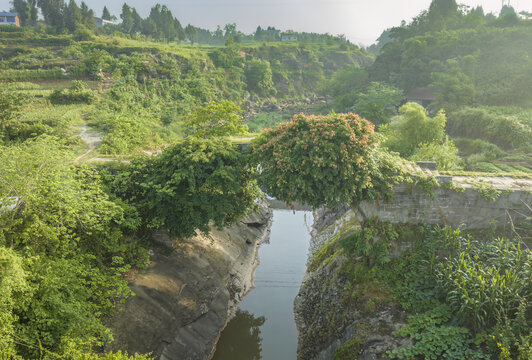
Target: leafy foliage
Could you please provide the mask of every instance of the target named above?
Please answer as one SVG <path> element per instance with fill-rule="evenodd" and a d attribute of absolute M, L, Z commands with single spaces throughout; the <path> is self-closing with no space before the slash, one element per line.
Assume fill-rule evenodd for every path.
<path fill-rule="evenodd" d="M 389 224 L 370 219 L 362 225 L 362 229 L 352 228 L 341 231 L 342 235 L 335 241 L 328 244 L 328 255 L 321 259 L 320 263 L 327 263 L 331 257 L 337 257 L 339 247 L 347 256 L 340 259 L 339 273 L 346 277 L 344 300 L 349 301 L 366 299 L 368 291 L 374 299 L 392 303 L 397 302 L 410 313 L 406 325 L 396 332 L 396 336 L 412 338 L 414 343 L 387 353 L 390 358 L 409 359 L 420 357 L 434 359 L 448 358 L 487 359 L 497 356 L 502 359 L 526 359 L 530 352 L 529 346 L 532 336 L 530 317 L 530 273 L 531 251 L 521 249 L 518 240 L 496 239 L 475 240 L 457 230 L 435 226 L 406 224 Z"/>
<path fill-rule="evenodd" d="M 493 326 L 497 320 L 506 317 L 514 317 L 521 302 L 527 298 L 531 280 L 530 267 L 532 257 L 529 252 L 523 252 L 518 245 L 512 243 L 508 240 L 500 239 L 478 244 L 473 248 L 471 243 L 462 243 L 458 255 L 439 267 L 436 275 L 440 286 L 444 289 L 447 295 L 446 300 L 456 312 L 464 324 L 473 325 L 475 329 L 481 329 L 487 326 Z"/>
<path fill-rule="evenodd" d="M 275 95 L 276 92 L 272 78 L 272 71 L 269 62 L 258 59 L 254 59 L 247 63 L 245 74 L 247 82 L 248 89 L 262 95 Z"/>
<path fill-rule="evenodd" d="M 335 207 L 339 204 L 355 202 L 364 198 L 374 185 L 370 175 L 377 165 L 373 156 L 377 140 L 371 123 L 353 114 L 332 114 L 325 116 L 306 116 L 302 114 L 294 116 L 292 120 L 278 125 L 275 129 L 266 130 L 252 142 L 252 160 L 261 166 L 260 183 L 269 194 L 289 203 L 297 201 L 308 204 L 315 208 L 324 205 Z"/>
<path fill-rule="evenodd" d="M 399 152 L 404 157 L 410 157 L 421 144 L 440 143 L 444 138 L 444 131 L 446 120 L 445 113 L 440 111 L 435 117 L 429 117 L 427 112 L 421 105 L 414 103 L 408 103 L 399 108 L 399 115 L 395 117 L 390 125 L 382 130 L 388 137 L 385 144 L 390 150 Z"/>
<path fill-rule="evenodd" d="M 191 114 L 189 119 L 185 120 L 184 126 L 189 128 L 190 133 L 195 137 L 206 138 L 212 138 L 216 137 L 242 134 L 246 132 L 246 127 L 242 124 L 242 120 L 240 116 L 242 112 L 240 108 L 230 101 L 223 101 L 218 103 L 212 102 L 203 107 L 198 108 L 195 112 Z"/>
<path fill-rule="evenodd" d="M 66 356 L 72 349 L 89 356 L 97 338 L 108 332 L 100 320 L 131 293 L 122 275 L 133 265 L 145 266 L 146 252 L 132 239 L 123 235 L 136 229 L 138 222 L 125 215 L 125 207 L 111 201 L 104 192 L 97 173 L 88 169 L 74 169 L 71 163 L 71 153 L 53 138 L 42 137 L 16 146 L 2 147 L 0 153 L 0 260 L 0 286 L 2 314 L 0 325 L 2 335 L 1 348 L 16 358 L 31 359 Z"/>
<path fill-rule="evenodd" d="M 463 162 L 458 155 L 458 150 L 455 146 L 452 140 L 451 140 L 446 137 L 444 142 L 440 144 L 435 142 L 428 144 L 420 144 L 418 148 L 410 158 L 410 160 L 419 161 L 433 161 L 437 162 L 437 170 L 459 170 L 463 169 Z"/>
<path fill-rule="evenodd" d="M 113 189 L 119 196 L 135 205 L 139 210 L 148 228 L 166 227 L 171 234 L 181 237 L 192 237 L 197 230 L 208 233 L 211 222 L 216 226 L 220 227 L 232 224 L 254 207 L 254 200 L 260 194 L 253 178 L 253 171 L 247 164 L 246 156 L 235 149 L 227 140 L 217 139 L 199 139 L 195 137 L 190 137 L 166 150 L 158 158 L 148 159 L 138 158 L 128 170 L 118 176 Z"/>
<path fill-rule="evenodd" d="M 366 88 L 369 83 L 368 75 L 366 70 L 362 69 L 358 66 L 350 66 L 339 69 L 328 82 L 325 91 L 334 98 L 334 110 L 340 112 L 348 111 L 355 103 L 359 94 Z"/>
<path fill-rule="evenodd" d="M 448 60 L 447 65 L 448 69 L 447 72 L 436 72 L 432 74 L 433 84 L 438 90 L 435 96 L 435 106 L 438 108 L 452 109 L 462 106 L 471 104 L 475 95 L 475 89 L 472 81 L 462 70 L 456 61 Z"/>
<path fill-rule="evenodd" d="M 391 121 L 392 116 L 396 114 L 396 106 L 402 102 L 403 98 L 403 92 L 395 87 L 380 83 L 372 82 L 367 92 L 360 94 L 352 108 L 352 111 L 372 122 L 377 126 L 388 123 Z"/>
<path fill-rule="evenodd" d="M 380 222 L 372 221 L 366 224 L 361 231 L 357 231 L 350 235 L 340 240 L 340 245 L 349 255 L 362 256 L 366 260 L 366 264 L 370 267 L 376 265 L 382 266 L 391 261 L 390 254 L 391 246 L 398 238 L 398 234 L 390 224 L 378 223 Z M 380 239 L 374 242 L 375 237 Z"/>
<path fill-rule="evenodd" d="M 404 337 L 408 336 L 418 341 L 415 344 L 389 352 L 388 354 L 391 359 L 410 359 L 422 356 L 426 359 L 487 359 L 491 358 L 477 349 L 472 349 L 473 341 L 470 335 L 470 331 L 466 328 L 454 326 L 444 325 L 451 317 L 450 309 L 444 305 L 440 305 L 431 310 L 419 315 L 411 315 L 408 319 L 408 324 L 404 326 L 396 332 L 396 336 Z"/>
<path fill-rule="evenodd" d="M 27 275 L 23 267 L 23 259 L 17 254 L 13 250 L 0 246 L 0 341 L 0 352 L 3 356 L 12 357 L 16 356 L 15 342 L 13 336 L 15 332 L 14 324 L 18 318 L 13 314 L 13 310 L 17 305 L 25 302 L 26 296 L 30 289 L 26 280 Z"/>
<path fill-rule="evenodd" d="M 532 137 L 532 126 L 528 123 L 515 116 L 507 116 L 485 108 L 464 108 L 449 115 L 448 130 L 451 135 L 463 137 L 480 139 L 491 142 L 503 148 L 516 148 L 529 144 Z"/>
<path fill-rule="evenodd" d="M 27 98 L 22 94 L 12 91 L 0 89 L 0 139 L 4 137 L 7 129 L 12 126 L 13 122 L 16 122 L 16 117 L 21 111 Z"/>
<path fill-rule="evenodd" d="M 54 104 L 61 104 L 84 103 L 89 104 L 94 102 L 96 100 L 96 96 L 92 90 L 87 87 L 82 81 L 74 80 L 70 88 L 69 89 L 59 90 L 54 91 L 50 96 L 50 101 Z"/>

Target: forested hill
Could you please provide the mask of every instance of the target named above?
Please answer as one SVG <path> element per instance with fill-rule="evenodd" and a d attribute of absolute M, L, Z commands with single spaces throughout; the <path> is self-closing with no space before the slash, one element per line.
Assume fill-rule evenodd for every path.
<path fill-rule="evenodd" d="M 443 105 L 454 106 L 478 104 L 491 105 L 511 105 L 528 106 L 532 105 L 532 99 L 529 95 L 532 90 L 532 84 L 528 80 L 532 74 L 532 20 L 520 19 L 513 8 L 504 6 L 498 18 L 491 14 L 484 14 L 482 7 L 466 10 L 457 6 L 455 1 L 439 1 L 427 11 L 422 13 L 409 24 L 387 30 L 382 37 L 384 43 L 381 51 L 370 71 L 371 79 L 389 82 L 407 91 L 417 87 L 433 86 L 441 90 L 439 100 Z"/>
<path fill-rule="evenodd" d="M 364 68 L 344 68 L 334 75 L 326 89 L 334 99 L 333 107 L 336 112 L 354 111 L 382 127 L 381 132 L 387 133 L 388 140 L 398 136 L 397 122 L 404 117 L 402 113 L 392 122 L 393 115 L 398 115 L 397 108 L 406 101 L 423 102 L 433 116 L 444 110 L 441 126 L 446 130 L 432 148 L 414 145 L 433 143 L 433 139 L 406 139 L 412 148 L 408 151 L 392 144 L 395 140 L 388 141 L 389 147 L 412 159 L 439 161 L 440 170 L 461 169 L 492 172 L 532 171 L 531 143 L 532 133 L 532 84 L 529 80 L 532 75 L 532 25 L 531 14 L 523 11 L 519 14 L 510 6 L 504 5 L 499 14 L 485 13 L 482 7 L 470 8 L 458 5 L 455 0 L 434 0 L 428 9 L 407 23 L 384 31 L 376 44 L 367 50 L 377 54 L 373 64 Z M 457 154 L 465 161 L 459 161 Z"/>

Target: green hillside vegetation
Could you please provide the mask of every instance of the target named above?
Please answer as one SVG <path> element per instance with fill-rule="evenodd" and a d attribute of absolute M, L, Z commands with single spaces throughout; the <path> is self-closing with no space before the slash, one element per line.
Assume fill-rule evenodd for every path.
<path fill-rule="evenodd" d="M 339 70 L 330 80 L 323 90 L 333 97 L 333 107 L 335 111 L 346 111 L 355 110 L 361 114 L 360 103 L 367 102 L 368 97 L 382 109 L 392 105 L 386 122 L 369 114 L 364 116 L 379 125 L 388 122 L 406 99 L 392 97 L 389 88 L 402 90 L 406 97 L 412 89 L 436 89 L 435 100 L 429 107 L 432 114 L 444 109 L 447 121 L 446 134 L 453 138 L 479 139 L 501 147 L 504 153 L 495 158 L 487 159 L 480 153 L 472 154 L 457 146 L 464 161 L 463 165 L 469 170 L 501 173 L 506 172 L 530 172 L 532 168 L 530 159 L 532 122 L 531 84 L 527 79 L 531 77 L 532 35 L 532 21 L 519 17 L 511 7 L 505 6 L 499 16 L 484 13 L 482 7 L 472 8 L 459 7 L 454 0 L 438 0 L 432 2 L 432 6 L 408 23 L 384 31 L 377 45 L 369 49 L 377 54 L 375 62 L 369 66 L 361 68 L 352 67 Z M 426 160 L 439 158 L 422 151 Z M 411 145 L 421 149 L 419 143 Z"/>
<path fill-rule="evenodd" d="M 0 354 L 9 359 L 127 359 L 128 354 L 104 354 L 96 350 L 113 337 L 103 323 L 131 293 L 124 278 L 131 269 L 143 270 L 149 263 L 148 249 L 157 245 L 150 236 L 155 229 L 164 228 L 177 237 L 191 236 L 197 231 L 209 232 L 209 224 L 221 227 L 232 223 L 252 209 L 258 192 L 256 164 L 266 160 L 273 173 L 262 175 L 262 184 L 274 188 L 279 181 L 277 194 L 289 201 L 304 200 L 316 206 L 383 196 L 403 160 L 437 160 L 440 170 L 464 170 L 515 175 L 532 173 L 532 116 L 531 89 L 532 21 L 520 19 L 509 7 L 497 18 L 478 9 L 465 10 L 449 0 L 438 0 L 410 23 L 386 31 L 369 53 L 340 36 L 294 32 L 299 41 L 281 42 L 282 31 L 258 28 L 254 34 L 242 34 L 233 23 L 211 32 L 191 25 L 183 26 L 165 6 L 156 5 L 145 19 L 125 3 L 118 17 L 122 23 L 95 28 L 93 11 L 83 2 L 52 0 L 33 1 L 15 0 L 12 7 L 20 14 L 23 27 L 0 26 Z M 292 177 L 306 191 L 298 193 L 286 180 L 287 166 L 300 166 L 306 139 L 315 129 L 323 138 L 309 158 L 319 169 Z M 410 89 L 433 86 L 440 90 L 428 111 L 418 104 L 405 103 Z M 264 145 L 264 154 L 247 154 L 234 144 L 247 142 L 263 131 L 253 143 Z M 330 130 L 349 119 L 358 129 L 340 126 L 346 144 L 335 142 Z M 518 333 L 511 351 L 530 340 L 530 322 Z M 273 134 L 290 158 L 287 164 L 269 141 Z M 293 129 L 293 138 L 284 139 L 281 129 Z M 362 172 L 360 176 L 354 173 L 353 156 Z M 357 116 L 332 113 L 356 112 L 373 124 Z M 339 174 L 345 178 L 345 184 L 334 184 Z M 500 355 L 502 350 L 491 346 L 489 353 Z M 112 20 L 113 16 L 104 10 L 102 18 Z M 43 15 L 43 21 L 37 20 L 37 8 Z M 518 319 L 514 306 L 510 319 Z M 128 358 L 145 359 L 143 354 Z"/>
<path fill-rule="evenodd" d="M 258 190 L 246 157 L 220 136 L 246 134 L 246 127 L 241 123 L 240 108 L 263 102 L 291 101 L 295 103 L 315 95 L 325 78 L 344 66 L 359 66 L 372 62 L 372 56 L 341 39 L 328 36 L 308 36 L 306 43 L 256 42 L 252 37 L 245 43 L 233 33 L 215 46 L 204 44 L 183 44 L 182 33 L 173 39 L 167 36 L 169 28 L 134 36 L 125 33 L 122 27 L 108 27 L 98 30 L 86 23 L 74 26 L 67 21 L 54 23 L 53 9 L 48 9 L 45 26 L 0 29 L 0 142 L 0 309 L 0 353 L 14 359 L 99 358 L 120 360 L 129 356 L 120 353 L 104 355 L 95 350 L 113 339 L 104 324 L 117 305 L 132 295 L 123 276 L 133 268 L 141 270 L 147 266 L 147 249 L 155 246 L 150 235 L 153 230 L 163 226 L 177 236 L 191 236 L 197 229 L 207 232 L 211 221 L 219 227 L 230 224 L 253 208 Z M 92 150 L 80 140 L 79 132 L 88 126 L 88 131 L 101 137 L 91 155 L 116 159 L 130 158 L 145 151 L 166 151 L 158 158 L 140 157 L 130 165 L 115 163 L 111 176 L 107 164 L 74 159 Z M 166 9 L 157 7 L 144 24 L 162 24 L 169 19 Z M 75 4 L 71 1 L 63 10 L 67 16 Z M 181 213 L 174 213 L 176 202 L 183 204 Z M 232 115 L 233 125 L 223 127 Z M 180 181 L 174 175 L 180 170 L 183 174 Z M 23 19 L 24 25 L 30 25 L 32 19 Z"/>

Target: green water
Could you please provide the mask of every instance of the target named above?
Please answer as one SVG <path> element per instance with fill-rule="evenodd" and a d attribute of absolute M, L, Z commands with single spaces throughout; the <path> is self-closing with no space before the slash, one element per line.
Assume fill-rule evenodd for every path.
<path fill-rule="evenodd" d="M 242 301 L 236 314 L 223 332 L 220 339 L 213 360 L 287 360 L 296 359 L 297 345 L 297 331 L 294 319 L 293 308 L 293 302 L 299 290 L 306 268 L 307 255 L 310 236 L 310 227 L 313 221 L 311 212 L 301 211 L 274 210 L 271 234 L 269 243 L 261 245 L 259 252 L 260 263 L 255 273 L 255 286 Z"/>

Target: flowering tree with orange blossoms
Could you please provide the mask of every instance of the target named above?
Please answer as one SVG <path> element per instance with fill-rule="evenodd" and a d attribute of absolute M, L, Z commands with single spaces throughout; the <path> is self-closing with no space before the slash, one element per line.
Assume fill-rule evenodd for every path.
<path fill-rule="evenodd" d="M 260 164 L 261 171 L 259 182 L 262 188 L 271 195 L 287 203 L 300 202 L 316 208 L 325 205 L 332 208 L 344 203 L 352 204 L 375 195 L 373 174 L 378 174 L 379 160 L 375 155 L 378 143 L 373 124 L 355 114 L 331 114 L 324 116 L 295 115 L 290 121 L 279 124 L 276 128 L 266 130 L 251 143 L 251 156 L 256 164 Z"/>

